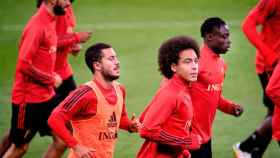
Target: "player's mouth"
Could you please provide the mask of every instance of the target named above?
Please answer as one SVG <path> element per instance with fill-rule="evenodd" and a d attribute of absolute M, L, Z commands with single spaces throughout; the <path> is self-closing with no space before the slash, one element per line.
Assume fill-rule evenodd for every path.
<path fill-rule="evenodd" d="M 195 78 L 194 77 L 196 78 L 198 76 L 198 72 L 192 72 L 194 73 L 190 73 L 191 77 Z"/>
<path fill-rule="evenodd" d="M 119 72 L 120 71 L 120 67 L 118 66 L 117 66 L 112 70 Z"/>

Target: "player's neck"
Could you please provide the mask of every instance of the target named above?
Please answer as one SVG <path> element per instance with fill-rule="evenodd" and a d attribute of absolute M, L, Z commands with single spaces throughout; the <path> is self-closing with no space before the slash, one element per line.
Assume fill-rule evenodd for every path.
<path fill-rule="evenodd" d="M 96 75 L 93 77 L 93 81 L 98 82 L 98 84 L 99 84 L 105 89 L 110 89 L 113 85 L 113 81 L 109 81 L 104 79 L 103 76 Z"/>

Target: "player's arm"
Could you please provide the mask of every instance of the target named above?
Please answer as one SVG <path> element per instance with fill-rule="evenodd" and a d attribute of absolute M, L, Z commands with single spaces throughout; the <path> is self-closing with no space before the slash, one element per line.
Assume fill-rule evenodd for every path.
<path fill-rule="evenodd" d="M 223 112 L 228 114 L 236 116 L 240 116 L 243 112 L 243 108 L 242 106 L 231 101 L 226 99 L 221 95 L 220 96 L 218 104 L 218 109 Z"/>
<path fill-rule="evenodd" d="M 276 52 L 274 52 L 273 48 L 268 47 L 262 40 L 257 30 L 257 26 L 263 24 L 267 18 L 269 16 L 273 13 L 275 5 L 275 1 L 273 0 L 261 0 L 257 5 L 256 7 L 251 10 L 249 14 L 245 19 L 242 26 L 243 31 L 246 36 L 251 43 L 262 53 L 265 58 L 267 64 L 271 66 L 276 62 L 277 56 Z"/>
<path fill-rule="evenodd" d="M 77 119 L 74 117 L 78 116 L 79 112 L 89 108 L 86 107 L 90 106 L 92 110 L 95 106 L 94 110 L 96 114 L 96 106 L 97 102 L 96 97 L 92 92 L 91 88 L 87 86 L 84 86 L 77 89 L 70 93 L 70 95 L 54 109 L 48 120 L 48 123 L 52 130 L 65 142 L 68 147 L 73 148 L 78 144 L 77 140 L 73 137 L 71 133 L 68 129 L 66 125 L 70 120 Z"/>
<path fill-rule="evenodd" d="M 83 43 L 87 41 L 91 36 L 92 33 L 90 32 L 76 32 L 74 33 L 70 33 L 63 35 L 59 36 L 58 39 L 58 43 L 57 41 L 58 48 L 72 46 L 79 43 Z"/>
<path fill-rule="evenodd" d="M 140 123 L 138 118 L 135 117 L 135 113 L 131 118 L 132 119 L 129 119 L 126 109 L 125 104 L 123 104 L 122 114 L 121 115 L 120 126 L 119 126 L 121 129 L 129 131 L 130 133 L 137 132 L 138 132 L 138 131 L 141 127 L 141 123 Z"/>
<path fill-rule="evenodd" d="M 80 43 L 81 38 L 79 34 L 77 33 L 69 33 L 67 34 L 58 36 L 57 47 L 60 48 L 72 46 L 76 44 Z"/>
<path fill-rule="evenodd" d="M 176 100 L 174 102 L 174 98 L 171 97 L 167 95 L 165 96 L 156 96 L 149 106 L 148 110 L 146 112 L 145 116 L 143 120 L 143 126 L 140 130 L 140 136 L 143 138 L 154 141 L 161 144 L 164 144 L 172 146 L 177 146 L 186 147 L 186 145 L 191 145 L 192 141 L 191 137 L 180 137 L 168 132 L 161 127 L 176 109 L 177 105 Z"/>
<path fill-rule="evenodd" d="M 138 132 L 138 128 L 139 129 L 141 124 L 140 123 L 136 117 L 135 119 L 135 115 L 134 117 L 133 115 L 131 119 L 129 119 L 126 108 L 125 103 L 126 97 L 126 93 L 125 89 L 121 84 L 120 87 L 122 92 L 123 98 L 123 105 L 121 117 L 120 124 L 119 128 L 120 127 L 122 129 L 126 130 L 132 133 L 133 132 Z"/>
<path fill-rule="evenodd" d="M 27 33 L 25 33 L 24 37 L 20 44 L 20 49 L 19 63 L 18 67 L 20 70 L 22 72 L 29 76 L 32 80 L 39 82 L 38 83 L 50 85 L 49 84 L 55 85 L 55 74 L 49 74 L 42 71 L 34 66 L 32 62 L 33 58 L 37 52 L 39 48 L 40 44 L 41 37 L 43 36 L 41 31 L 38 29 L 36 30 L 31 30 Z"/>

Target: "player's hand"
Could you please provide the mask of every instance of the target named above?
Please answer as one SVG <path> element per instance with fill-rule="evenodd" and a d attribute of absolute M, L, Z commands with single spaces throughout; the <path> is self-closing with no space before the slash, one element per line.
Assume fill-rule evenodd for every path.
<path fill-rule="evenodd" d="M 140 122 L 138 118 L 137 119 L 134 112 L 131 119 L 131 123 L 129 127 L 129 131 L 132 132 L 138 132 L 141 127 L 142 129 L 142 124 Z"/>
<path fill-rule="evenodd" d="M 76 33 L 80 36 L 80 42 L 83 43 L 84 43 L 89 40 L 92 35 L 92 32 L 80 32 Z"/>
<path fill-rule="evenodd" d="M 235 104 L 234 107 L 233 115 L 237 117 L 241 116 L 244 110 L 242 106 L 238 104 Z"/>
<path fill-rule="evenodd" d="M 71 49 L 73 50 L 71 50 L 72 52 L 71 51 L 72 55 L 77 56 L 79 53 L 82 47 L 81 44 L 76 44 L 74 45 L 73 45 Z"/>
<path fill-rule="evenodd" d="M 186 149 L 181 152 L 183 153 L 179 155 L 178 158 L 191 158 L 191 156 L 190 152 Z"/>
<path fill-rule="evenodd" d="M 186 146 L 188 147 L 187 148 L 192 150 L 196 150 L 199 149 L 202 143 L 202 139 L 199 135 L 193 134 L 192 133 L 190 139 L 191 137 L 191 144 Z"/>
<path fill-rule="evenodd" d="M 78 144 L 72 148 L 76 157 L 79 158 L 95 158 L 95 154 L 96 150 L 95 149 L 86 147 L 79 144 Z"/>
<path fill-rule="evenodd" d="M 54 83 L 55 88 L 58 88 L 62 83 L 62 78 L 56 73 L 55 72 L 54 78 L 55 82 Z"/>

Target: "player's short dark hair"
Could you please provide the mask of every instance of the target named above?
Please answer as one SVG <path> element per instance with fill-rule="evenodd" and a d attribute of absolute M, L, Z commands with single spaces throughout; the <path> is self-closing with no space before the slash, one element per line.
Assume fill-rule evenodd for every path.
<path fill-rule="evenodd" d="M 41 5 L 43 1 L 46 1 L 44 0 L 37 0 L 37 2 L 36 7 L 39 8 L 40 8 Z M 75 1 L 74 0 L 70 0 L 71 3 Z"/>
<path fill-rule="evenodd" d="M 158 57 L 159 70 L 163 76 L 164 74 L 164 76 L 169 79 L 173 76 L 174 72 L 171 69 L 171 65 L 174 64 L 178 64 L 179 56 L 182 51 L 189 49 L 193 49 L 198 57 L 199 57 L 199 47 L 196 41 L 190 37 L 186 36 L 178 36 L 171 38 L 164 42 L 163 42 L 158 51 L 159 52 Z"/>
<path fill-rule="evenodd" d="M 43 2 L 44 1 L 46 0 L 37 0 L 37 2 L 36 7 L 39 8 L 40 8 L 40 7 Z"/>
<path fill-rule="evenodd" d="M 85 57 L 85 61 L 88 67 L 94 75 L 95 71 L 95 70 L 92 63 L 97 62 L 101 60 L 103 55 L 102 52 L 103 49 L 112 48 L 111 45 L 103 43 L 99 43 L 95 44 L 90 47 L 86 50 Z"/>
<path fill-rule="evenodd" d="M 222 26 L 226 25 L 225 20 L 224 22 L 221 18 L 217 17 L 209 17 L 211 18 L 207 18 L 203 23 L 201 26 L 200 30 L 201 34 L 201 38 L 202 37 L 204 38 L 207 33 L 212 33 L 215 28 L 219 28 L 218 29 Z"/>

